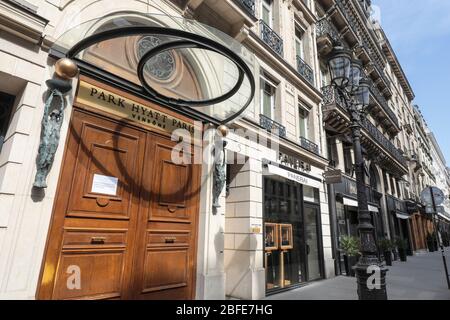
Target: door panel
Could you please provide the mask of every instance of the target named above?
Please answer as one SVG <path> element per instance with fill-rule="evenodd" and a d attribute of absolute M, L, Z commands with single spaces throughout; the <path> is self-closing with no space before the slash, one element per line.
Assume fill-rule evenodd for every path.
<path fill-rule="evenodd" d="M 125 259 L 125 248 L 121 249 L 105 249 L 97 250 L 93 249 L 75 250 L 63 250 L 59 264 L 58 272 L 55 281 L 56 285 L 53 298 L 56 299 L 88 299 L 120 298 L 122 289 L 122 272 Z M 66 284 L 71 282 L 71 274 L 67 273 L 67 270 L 72 270 L 71 266 L 78 266 L 80 271 L 80 281 L 81 285 L 79 290 L 71 289 Z"/>
<path fill-rule="evenodd" d="M 177 144 L 166 137 L 150 134 L 147 138 L 147 144 L 143 174 L 143 189 L 145 193 L 141 206 L 142 212 L 139 224 L 146 227 L 140 231 L 137 239 L 138 247 L 135 259 L 136 271 L 134 281 L 138 299 L 189 299 L 194 298 L 196 239 L 198 209 L 199 183 L 199 165 L 178 164 L 172 161 L 172 148 Z M 186 154 L 185 158 L 192 159 L 192 154 Z"/>
<path fill-rule="evenodd" d="M 173 163 L 171 159 L 172 147 L 176 145 L 169 137 L 138 129 L 74 107 L 65 155 L 45 257 L 38 297 L 44 299 L 189 299 L 194 298 L 195 263 L 200 175 L 199 165 Z M 80 282 L 74 278 L 78 274 Z"/>
<path fill-rule="evenodd" d="M 193 166 L 189 166 L 184 164 L 176 164 L 172 162 L 172 148 L 176 144 L 168 139 L 154 136 L 151 140 L 152 146 L 147 150 L 154 150 L 154 160 L 153 179 L 149 183 L 154 191 L 150 196 L 152 200 L 151 209 L 149 213 L 149 221 L 156 221 L 175 222 L 192 223 L 191 209 L 189 199 L 191 195 L 189 186 L 193 177 Z"/>
<path fill-rule="evenodd" d="M 44 299 L 84 299 L 117 298 L 126 299 L 130 297 L 130 276 L 134 243 L 134 231 L 137 220 L 139 189 L 145 133 L 74 108 L 55 206 L 53 219 L 48 240 L 42 276 L 42 281 L 38 296 Z M 105 177 L 114 177 L 116 189 L 110 190 L 110 194 L 98 193 L 98 189 L 92 188 L 95 175 Z M 71 287 L 68 281 L 79 284 Z M 79 275 L 79 281 L 73 277 Z"/>
<path fill-rule="evenodd" d="M 133 195 L 133 187 L 135 187 L 138 170 L 136 161 L 137 157 L 138 145 L 140 140 L 137 133 L 133 135 L 127 133 L 130 129 L 107 126 L 83 121 L 82 127 L 81 138 L 74 174 L 70 200 L 67 216 L 72 216 L 90 218 L 101 218 L 130 219 L 130 205 Z M 116 193 L 106 194 L 97 192 L 93 189 L 94 177 L 111 177 L 118 180 Z"/>
<path fill-rule="evenodd" d="M 320 226 L 319 221 L 319 210 L 317 207 L 309 206 L 305 206 L 304 210 L 305 224 L 305 230 L 307 250 L 308 272 L 308 281 L 316 280 L 322 278 L 321 269 L 321 263 L 320 242 L 319 237 L 320 233 L 319 230 Z"/>
<path fill-rule="evenodd" d="M 188 247 L 184 248 L 154 248 L 147 250 L 144 271 L 144 292 L 156 291 L 176 288 L 188 286 Z"/>

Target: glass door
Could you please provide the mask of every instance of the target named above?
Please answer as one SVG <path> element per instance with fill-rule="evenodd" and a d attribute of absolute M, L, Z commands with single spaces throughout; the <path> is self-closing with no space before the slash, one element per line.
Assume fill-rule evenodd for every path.
<path fill-rule="evenodd" d="M 310 205 L 305 205 L 304 210 L 305 233 L 307 261 L 308 271 L 308 277 L 307 281 L 311 281 L 323 278 L 322 277 L 321 259 L 320 230 L 320 218 L 319 216 L 320 212 L 318 207 Z"/>
<path fill-rule="evenodd" d="M 283 179 L 265 177 L 264 182 L 264 237 L 265 257 L 264 263 L 266 271 L 266 287 L 267 291 L 277 290 L 289 287 L 306 281 L 306 264 L 304 244 L 304 231 L 302 213 L 301 187 L 302 186 Z"/>

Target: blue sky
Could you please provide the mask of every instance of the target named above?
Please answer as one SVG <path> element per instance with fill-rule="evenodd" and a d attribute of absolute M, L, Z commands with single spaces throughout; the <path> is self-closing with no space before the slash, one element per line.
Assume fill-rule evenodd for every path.
<path fill-rule="evenodd" d="M 450 0 L 373 0 L 372 4 L 379 7 L 382 27 L 385 31 L 416 94 L 415 104 L 419 105 L 430 128 L 434 133 L 447 160 L 447 165 L 450 166 Z"/>

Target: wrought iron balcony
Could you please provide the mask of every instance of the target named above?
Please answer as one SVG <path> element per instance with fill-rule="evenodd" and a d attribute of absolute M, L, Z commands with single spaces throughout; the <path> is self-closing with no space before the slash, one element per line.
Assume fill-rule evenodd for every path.
<path fill-rule="evenodd" d="M 371 88 L 370 90 L 374 98 L 382 108 L 388 116 L 392 122 L 396 125 L 397 128 L 400 128 L 399 122 L 397 117 L 390 107 L 388 103 L 384 97 L 370 79 L 371 84 Z"/>
<path fill-rule="evenodd" d="M 297 63 L 297 69 L 298 73 L 312 85 L 314 86 L 314 74 L 313 70 L 301 57 L 297 55 L 296 57 Z"/>
<path fill-rule="evenodd" d="M 335 42 L 339 41 L 340 37 L 339 32 L 333 24 L 329 22 L 326 18 L 323 18 L 316 23 L 316 34 L 318 38 L 319 38 L 323 36 L 328 36 Z"/>
<path fill-rule="evenodd" d="M 300 137 L 300 145 L 304 148 L 318 155 L 320 155 L 319 148 L 319 146 L 313 142 L 303 137 Z"/>
<path fill-rule="evenodd" d="M 406 213 L 408 212 L 406 204 L 406 202 L 395 197 L 391 195 L 387 195 L 387 205 L 389 210 L 403 212 L 401 213 Z"/>
<path fill-rule="evenodd" d="M 361 30 L 361 26 L 357 18 L 353 14 L 349 12 L 350 10 L 346 8 L 350 5 L 348 0 L 335 0 L 338 8 L 339 8 L 352 31 L 360 41 L 358 41 L 367 52 L 374 64 L 379 73 L 387 85 L 388 83 L 383 71 L 384 68 L 380 61 L 376 56 L 375 52 L 371 49 L 371 45 L 369 45 L 369 42 L 366 37 L 362 36 Z"/>
<path fill-rule="evenodd" d="M 337 184 L 335 184 L 335 189 L 336 193 L 340 193 L 344 195 L 352 196 L 356 197 L 357 195 L 357 188 L 356 181 L 353 179 L 347 176 L 343 175 L 342 178 L 342 182 Z"/>
<path fill-rule="evenodd" d="M 351 196 L 357 198 L 357 184 L 355 179 L 349 177 L 343 174 L 341 183 L 335 185 L 335 189 L 337 193 L 341 193 L 343 195 Z M 382 194 L 373 189 L 370 185 L 365 185 L 364 187 L 366 194 L 368 202 L 372 204 L 377 204 L 380 199 L 382 198 Z"/>
<path fill-rule="evenodd" d="M 336 88 L 334 86 L 328 85 L 329 86 L 322 87 L 321 91 L 322 91 L 324 105 L 336 104 L 342 107 L 343 108 L 345 108 L 345 105 L 338 93 Z"/>
<path fill-rule="evenodd" d="M 386 138 L 371 122 L 364 118 L 361 120 L 361 124 L 364 129 L 379 143 L 401 164 L 405 167 L 408 167 L 407 162 L 401 151 L 395 147 L 395 145 Z"/>
<path fill-rule="evenodd" d="M 250 14 L 250 15 L 255 16 L 255 0 L 233 0 L 237 3 Z"/>
<path fill-rule="evenodd" d="M 270 48 L 278 54 L 278 55 L 283 56 L 283 41 L 281 37 L 273 30 L 262 20 L 260 20 L 260 36 L 263 42 L 267 44 Z"/>
<path fill-rule="evenodd" d="M 342 0 L 336 0 L 337 7 L 340 9 L 348 23 L 350 27 L 355 34 L 358 34 L 358 30 L 357 26 L 358 24 L 356 20 L 351 13 L 350 15 L 348 11 L 345 6 L 345 5 Z"/>
<path fill-rule="evenodd" d="M 364 118 L 361 122 L 362 127 L 363 127 L 370 137 L 383 147 L 388 153 L 402 165 L 407 168 L 407 163 L 406 159 L 401 151 L 395 147 L 393 143 L 382 134 L 371 122 Z M 336 105 L 346 113 L 346 107 L 344 102 L 340 97 L 336 89 L 332 86 L 326 86 L 322 88 L 323 100 L 324 106 Z"/>
<path fill-rule="evenodd" d="M 284 126 L 268 117 L 262 114 L 260 114 L 260 126 L 267 130 L 269 132 L 276 134 L 280 137 L 286 138 L 286 130 L 285 126 Z"/>
<path fill-rule="evenodd" d="M 382 194 L 371 187 L 372 186 L 366 185 L 366 191 L 368 202 L 377 204 L 376 203 L 382 198 Z"/>

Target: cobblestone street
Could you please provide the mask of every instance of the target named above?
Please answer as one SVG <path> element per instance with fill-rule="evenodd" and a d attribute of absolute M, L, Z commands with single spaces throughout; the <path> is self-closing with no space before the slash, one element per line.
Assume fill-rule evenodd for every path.
<path fill-rule="evenodd" d="M 408 262 L 402 263 L 397 261 L 389 270 L 387 276 L 388 287 L 387 288 L 389 300 L 450 300 L 450 291 L 447 287 L 442 259 L 440 252 L 419 254 L 413 257 L 408 257 Z M 356 279 L 342 276 L 331 279 L 318 282 L 312 284 L 296 290 L 271 296 L 266 299 L 274 300 L 356 300 Z M 446 251 L 447 263 L 450 263 L 450 251 L 447 247 Z"/>

